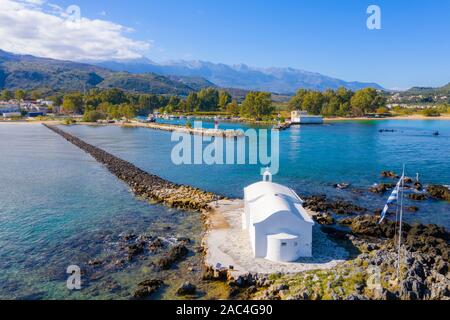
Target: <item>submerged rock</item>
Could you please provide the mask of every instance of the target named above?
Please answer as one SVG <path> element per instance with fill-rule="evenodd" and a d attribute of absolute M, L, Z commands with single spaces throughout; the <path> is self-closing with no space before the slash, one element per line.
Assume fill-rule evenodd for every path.
<path fill-rule="evenodd" d="M 138 288 L 135 291 L 133 295 L 134 298 L 144 298 L 148 297 L 158 290 L 165 283 L 161 280 L 157 279 L 150 279 L 142 282 L 138 284 Z"/>
<path fill-rule="evenodd" d="M 382 172 L 381 173 L 381 177 L 389 178 L 393 178 L 398 179 L 400 178 L 395 172 L 391 171 L 384 171 Z"/>
<path fill-rule="evenodd" d="M 171 268 L 172 264 L 182 259 L 187 256 L 188 252 L 189 252 L 185 245 L 181 244 L 179 244 L 171 247 L 168 253 L 167 253 L 161 258 L 156 262 L 156 266 L 163 270 L 167 270 Z"/>
<path fill-rule="evenodd" d="M 197 289 L 195 285 L 189 282 L 185 282 L 177 291 L 177 295 L 193 295 L 195 294 Z"/>
<path fill-rule="evenodd" d="M 409 193 L 408 198 L 415 201 L 422 201 L 427 199 L 427 196 L 424 194 L 416 193 L 412 193 L 414 194 L 410 194 Z"/>

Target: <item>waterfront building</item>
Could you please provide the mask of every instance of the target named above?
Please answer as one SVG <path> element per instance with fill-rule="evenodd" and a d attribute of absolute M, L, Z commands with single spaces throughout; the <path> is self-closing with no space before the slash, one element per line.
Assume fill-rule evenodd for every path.
<path fill-rule="evenodd" d="M 291 124 L 323 124 L 323 117 L 319 115 L 310 115 L 305 111 L 297 110 L 295 110 L 291 112 Z"/>
<path fill-rule="evenodd" d="M 297 194 L 291 189 L 285 186 L 272 182 L 272 176 L 267 170 L 262 181 L 251 185 L 244 189 L 245 208 L 242 218 L 242 227 L 249 232 L 252 249 L 256 258 L 264 258 L 272 261 L 283 262 L 292 262 L 297 260 L 301 257 L 312 257 L 312 229 L 314 222 L 302 206 L 303 202 Z"/>

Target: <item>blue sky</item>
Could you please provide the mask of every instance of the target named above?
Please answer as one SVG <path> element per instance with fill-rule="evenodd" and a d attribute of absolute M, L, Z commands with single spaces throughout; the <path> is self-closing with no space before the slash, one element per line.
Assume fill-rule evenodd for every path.
<path fill-rule="evenodd" d="M 346 80 L 376 82 L 388 88 L 407 88 L 413 86 L 439 86 L 450 82 L 450 1 L 444 0 L 429 1 L 409 0 L 370 1 L 360 0 L 287 0 L 283 1 L 259 0 L 132 0 L 125 1 L 112 0 L 54 0 L 50 2 L 64 8 L 72 4 L 80 5 L 82 17 L 106 20 L 134 29 L 126 34 L 126 38 L 152 43 L 143 53 L 152 60 L 159 61 L 173 59 L 202 60 L 232 64 L 243 63 L 258 67 L 292 67 L 321 73 Z M 368 30 L 366 26 L 366 8 L 372 4 L 379 5 L 382 11 L 382 30 Z"/>

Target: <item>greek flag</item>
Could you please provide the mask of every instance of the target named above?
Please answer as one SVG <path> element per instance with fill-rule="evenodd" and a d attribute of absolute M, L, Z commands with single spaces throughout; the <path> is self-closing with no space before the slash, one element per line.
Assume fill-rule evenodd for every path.
<path fill-rule="evenodd" d="M 386 217 L 386 214 L 389 208 L 389 205 L 396 203 L 398 200 L 400 190 L 404 177 L 402 174 L 402 176 L 394 189 L 392 193 L 388 199 L 386 204 L 381 214 L 381 218 L 379 222 L 380 225 Z"/>

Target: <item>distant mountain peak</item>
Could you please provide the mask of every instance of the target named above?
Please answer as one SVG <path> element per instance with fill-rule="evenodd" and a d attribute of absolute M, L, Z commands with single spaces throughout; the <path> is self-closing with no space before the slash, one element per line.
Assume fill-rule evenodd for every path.
<path fill-rule="evenodd" d="M 346 81 L 323 75 L 319 73 L 307 71 L 290 67 L 282 68 L 278 67 L 266 68 L 253 67 L 243 63 L 239 64 L 229 65 L 222 63 L 215 63 L 199 60 L 174 60 L 158 63 L 147 61 L 139 65 L 119 64 L 107 61 L 96 64 L 119 71 L 126 71 L 134 73 L 147 72 L 152 72 L 169 76 L 194 77 L 198 77 L 203 78 L 221 87 L 228 88 L 234 88 L 248 90 L 260 90 L 283 94 L 291 94 L 296 92 L 300 88 L 317 90 L 336 89 L 340 87 L 345 87 L 349 89 L 356 90 L 368 87 L 384 90 L 381 86 L 375 83 L 368 83 L 353 81 Z"/>

